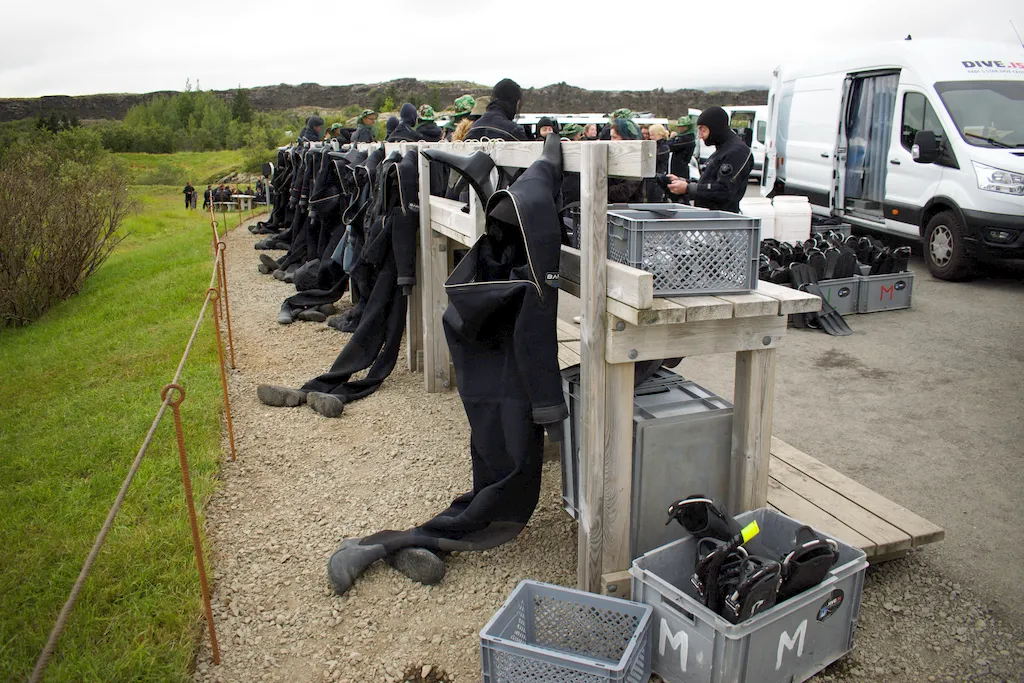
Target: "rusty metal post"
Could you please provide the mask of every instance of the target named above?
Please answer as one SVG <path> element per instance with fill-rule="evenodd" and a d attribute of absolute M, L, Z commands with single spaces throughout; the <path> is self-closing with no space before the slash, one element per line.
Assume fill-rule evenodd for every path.
<path fill-rule="evenodd" d="M 209 631 L 214 664 L 220 665 L 220 654 L 213 617 L 210 594 L 194 502 L 183 433 L 180 406 L 185 397 L 185 391 L 179 384 L 168 384 L 161 390 L 161 398 L 166 400 L 169 391 L 178 391 L 179 398 L 169 401 L 168 405 L 172 409 L 179 454 L 180 465 L 194 549 L 199 575 L 202 595 Z"/>
<path fill-rule="evenodd" d="M 228 288 L 228 282 L 226 272 L 226 243 L 222 241 L 218 241 L 218 248 L 220 251 L 220 284 L 223 295 L 223 303 L 227 327 L 228 339 L 228 345 L 230 352 L 231 366 L 232 370 L 236 368 L 235 355 L 233 344 L 233 336 L 231 324 Z"/>
<path fill-rule="evenodd" d="M 229 393 L 223 351 L 223 346 L 219 320 L 214 316 L 217 347 L 218 352 L 222 387 L 224 395 L 226 422 L 228 430 L 232 461 L 236 461 L 236 452 L 230 404 Z M 206 293 L 213 299 L 218 299 L 218 293 L 216 288 L 209 288 Z"/>

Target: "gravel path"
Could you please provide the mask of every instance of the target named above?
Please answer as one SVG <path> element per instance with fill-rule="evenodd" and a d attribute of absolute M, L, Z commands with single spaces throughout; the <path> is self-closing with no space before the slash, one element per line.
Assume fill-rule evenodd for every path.
<path fill-rule="evenodd" d="M 228 272 L 237 363 L 230 385 L 238 461 L 224 463 L 221 483 L 205 511 L 214 574 L 213 605 L 223 662 L 215 667 L 204 634 L 194 672 L 195 681 L 447 681 L 466 683 L 480 680 L 478 632 L 521 578 L 575 585 L 576 526 L 561 508 L 558 461 L 546 460 L 540 506 L 524 533 L 515 542 L 489 552 L 452 554 L 444 582 L 431 588 L 415 584 L 380 562 L 369 570 L 346 597 L 334 597 L 326 579 L 326 562 L 341 539 L 388 528 L 401 529 L 426 520 L 471 486 L 468 452 L 468 426 L 457 393 L 426 394 L 419 376 L 406 371 L 404 349 L 397 369 L 376 394 L 350 405 L 339 419 L 324 419 L 308 408 L 268 408 L 257 401 L 255 387 L 263 382 L 296 386 L 327 368 L 349 336 L 315 323 L 276 324 L 277 310 L 294 288 L 256 271 L 255 237 L 243 228 L 228 233 Z M 1024 668 L 1024 632 L 999 625 L 966 588 L 944 580 L 929 563 L 927 551 L 869 570 L 855 652 L 818 676 L 815 681 L 1021 681 Z"/>

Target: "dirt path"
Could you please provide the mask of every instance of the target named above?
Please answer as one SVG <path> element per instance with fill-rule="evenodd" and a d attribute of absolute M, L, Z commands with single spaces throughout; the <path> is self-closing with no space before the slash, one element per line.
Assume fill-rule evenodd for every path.
<path fill-rule="evenodd" d="M 449 558 L 447 578 L 437 587 L 421 587 L 381 563 L 369 570 L 345 598 L 333 596 L 325 576 L 326 561 L 342 539 L 388 528 L 402 529 L 429 518 L 470 486 L 468 427 L 457 393 L 425 394 L 420 377 L 405 370 L 404 360 L 376 394 L 348 406 L 340 419 L 324 419 L 307 408 L 268 408 L 257 401 L 254 388 L 261 381 L 296 386 L 326 369 L 348 337 L 320 323 L 276 324 L 277 309 L 294 288 L 256 271 L 255 238 L 244 228 L 228 233 L 228 273 L 238 368 L 229 379 L 239 461 L 224 463 L 221 484 L 208 507 L 206 521 L 215 575 L 214 610 L 223 663 L 214 667 L 205 637 L 197 661 L 195 681 L 412 681 L 437 680 L 439 670 L 458 683 L 480 681 L 478 632 L 522 577 L 573 586 L 575 582 L 576 526 L 560 507 L 559 463 L 546 461 L 541 503 L 525 533 L 513 543 L 489 552 L 456 554 Z M 817 680 L 956 681 L 1017 681 L 1024 670 L 1024 634 L 1004 630 L 968 591 L 938 575 L 922 554 L 869 571 L 857 647 L 852 655 L 826 671 Z"/>

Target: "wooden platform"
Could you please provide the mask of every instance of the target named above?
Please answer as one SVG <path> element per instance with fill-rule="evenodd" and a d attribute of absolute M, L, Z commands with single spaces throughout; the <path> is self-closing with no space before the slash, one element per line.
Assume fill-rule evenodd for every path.
<path fill-rule="evenodd" d="M 903 556 L 909 549 L 944 539 L 944 530 L 907 509 L 834 470 L 777 438 L 772 437 L 770 451 L 768 505 L 773 508 L 865 551 L 869 560 L 875 563 Z"/>
<path fill-rule="evenodd" d="M 768 505 L 773 508 L 865 551 L 870 561 L 877 562 L 898 558 L 912 548 L 942 540 L 944 530 L 903 507 L 834 470 L 773 436 L 770 449 Z M 562 369 L 580 363 L 580 334 L 578 326 L 559 318 L 558 323 L 559 362 Z M 708 302 L 712 306 L 721 308 L 720 304 Z M 722 297 L 700 297 L 704 299 L 718 299 Z"/>

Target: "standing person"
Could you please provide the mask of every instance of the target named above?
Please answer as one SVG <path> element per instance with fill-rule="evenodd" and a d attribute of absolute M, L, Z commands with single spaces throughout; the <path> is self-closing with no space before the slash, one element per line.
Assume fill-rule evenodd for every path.
<path fill-rule="evenodd" d="M 451 139 L 458 125 L 470 115 L 476 103 L 473 96 L 468 94 L 459 97 L 454 102 L 454 116 L 447 122 L 442 127 L 446 139 Z"/>
<path fill-rule="evenodd" d="M 541 141 L 549 134 L 558 132 L 557 122 L 550 117 L 544 116 L 539 119 L 537 126 L 537 140 Z"/>
<path fill-rule="evenodd" d="M 689 165 L 694 152 L 696 139 L 694 132 L 696 125 L 694 119 L 689 115 L 680 116 L 677 122 L 677 136 L 668 143 L 670 155 L 669 172 L 679 177 L 689 178 Z"/>
<path fill-rule="evenodd" d="M 400 109 L 399 122 L 396 128 L 387 138 L 388 142 L 415 142 L 424 140 L 422 135 L 415 130 L 418 114 L 416 107 L 410 103 L 404 103 Z"/>
<path fill-rule="evenodd" d="M 579 141 L 583 137 L 584 129 L 582 125 L 574 123 L 568 123 L 563 126 L 561 126 L 560 135 L 562 139 L 570 141 Z"/>
<path fill-rule="evenodd" d="M 643 181 L 623 178 L 608 178 L 608 203 L 632 203 L 645 201 L 645 187 Z M 610 141 L 634 140 L 639 139 L 639 133 L 633 123 L 627 119 L 614 118 L 608 126 Z"/>
<path fill-rule="evenodd" d="M 474 122 L 465 140 L 498 139 L 509 141 L 524 141 L 528 139 L 522 127 L 515 123 L 521 105 L 522 89 L 515 81 L 506 78 L 498 82 L 493 88 L 491 97 L 482 116 Z"/>
<path fill-rule="evenodd" d="M 399 124 L 399 118 L 396 116 L 392 116 L 387 119 L 386 124 L 385 133 L 386 131 L 386 138 L 390 138 L 390 137 Z"/>
<path fill-rule="evenodd" d="M 652 139 L 650 133 L 650 126 L 644 125 L 640 127 L 641 131 L 641 136 L 643 140 L 648 140 Z"/>
<path fill-rule="evenodd" d="M 692 183 L 673 174 L 669 176 L 671 193 L 680 197 L 685 201 L 692 201 L 696 207 L 739 213 L 739 203 L 746 191 L 748 177 L 753 166 L 752 150 L 731 130 L 729 114 L 717 105 L 705 110 L 697 120 L 698 137 L 706 143 L 717 148 L 704 169 L 698 182 Z"/>
<path fill-rule="evenodd" d="M 195 190 L 191 183 L 191 181 L 187 181 L 186 185 L 183 190 L 185 201 L 185 208 L 188 209 L 192 208 L 193 201 L 193 197 Z"/>
<path fill-rule="evenodd" d="M 443 134 L 441 129 L 435 122 L 436 115 L 434 110 L 429 104 L 422 104 L 418 110 L 418 122 L 415 129 L 423 138 L 427 142 L 437 142 L 441 140 Z"/>
<path fill-rule="evenodd" d="M 300 135 L 300 139 L 314 142 L 322 140 L 325 123 L 323 119 L 319 116 L 314 114 L 307 119 L 305 128 Z"/>
<path fill-rule="evenodd" d="M 654 124 L 649 127 L 649 138 L 656 142 L 656 174 L 668 174 L 669 156 L 670 156 L 668 139 L 669 135 L 668 130 L 660 124 Z M 664 200 L 664 190 L 657 180 L 650 178 L 645 179 L 648 202 L 659 202 Z"/>
<path fill-rule="evenodd" d="M 377 115 L 375 111 L 371 109 L 364 109 L 360 114 L 357 123 L 357 128 L 351 137 L 352 143 L 372 143 L 376 142 L 373 129 L 377 119 Z"/>
<path fill-rule="evenodd" d="M 587 124 L 584 130 L 583 139 L 590 141 L 594 141 L 598 139 L 598 128 L 597 124 Z"/>
<path fill-rule="evenodd" d="M 210 206 L 212 201 L 212 186 L 209 184 L 203 194 L 204 198 L 203 211 L 207 210 Z"/>

